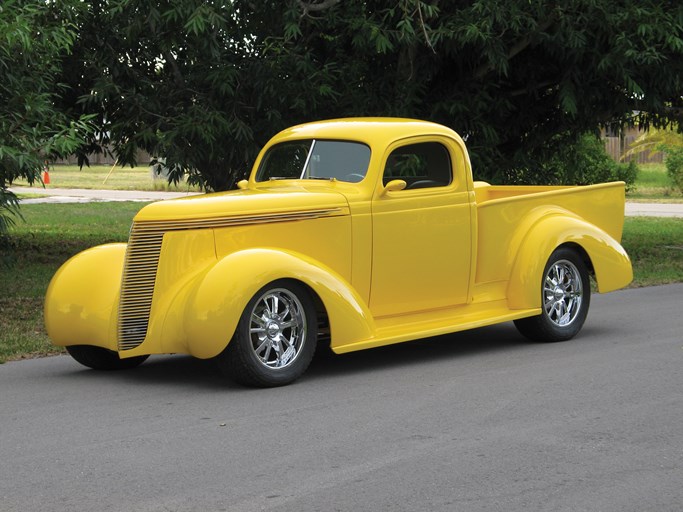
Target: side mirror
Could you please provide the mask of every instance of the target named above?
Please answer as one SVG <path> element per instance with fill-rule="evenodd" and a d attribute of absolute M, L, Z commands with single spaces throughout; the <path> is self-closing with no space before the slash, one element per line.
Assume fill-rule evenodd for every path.
<path fill-rule="evenodd" d="M 407 185 L 406 181 L 398 179 L 389 181 L 385 186 L 382 195 L 383 195 L 389 192 L 393 192 L 400 191 L 405 189 Z"/>
<path fill-rule="evenodd" d="M 237 188 L 240 190 L 246 190 L 248 187 L 248 180 L 244 179 L 242 180 L 240 180 L 237 184 Z"/>

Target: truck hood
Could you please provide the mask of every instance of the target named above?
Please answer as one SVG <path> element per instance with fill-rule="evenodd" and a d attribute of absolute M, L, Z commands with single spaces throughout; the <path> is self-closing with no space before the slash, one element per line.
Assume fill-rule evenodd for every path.
<path fill-rule="evenodd" d="M 263 221 L 267 221 L 269 217 L 278 218 L 289 215 L 323 213 L 327 215 L 348 215 L 348 203 L 344 195 L 335 191 L 309 190 L 301 186 L 280 187 L 264 188 L 232 191 L 199 195 L 153 203 L 142 208 L 134 218 L 135 222 L 202 219 L 209 218 L 232 218 L 247 217 L 251 220 L 263 217 Z"/>

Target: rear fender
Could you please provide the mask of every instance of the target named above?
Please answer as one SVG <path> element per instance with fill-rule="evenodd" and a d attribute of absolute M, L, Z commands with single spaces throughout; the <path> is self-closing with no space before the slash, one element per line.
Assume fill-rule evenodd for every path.
<path fill-rule="evenodd" d="M 615 239 L 599 228 L 577 217 L 562 215 L 555 215 L 541 219 L 534 225 L 520 246 L 513 265 L 507 291 L 509 309 L 540 308 L 541 302 L 540 285 L 544 268 L 552 252 L 558 247 L 564 244 L 575 244 L 581 247 L 587 254 L 594 270 L 599 292 L 604 293 L 624 287 L 630 283 L 633 276 L 630 260 L 624 249 Z"/>
<path fill-rule="evenodd" d="M 218 355 L 228 344 L 234 333 L 240 318 L 247 304 L 260 288 L 271 282 L 282 279 L 292 279 L 306 284 L 319 296 L 327 311 L 334 346 L 346 344 L 371 337 L 374 331 L 374 321 L 366 305 L 347 281 L 333 270 L 318 262 L 298 253 L 272 249 L 250 249 L 230 254 L 222 259 L 201 276 L 181 301 L 176 301 L 172 309 L 183 309 L 182 315 L 187 346 L 186 351 L 198 358 L 209 358 Z M 165 334 L 172 338 L 178 326 L 172 321 L 165 326 Z M 179 318 L 173 311 L 169 311 L 167 319 Z"/>

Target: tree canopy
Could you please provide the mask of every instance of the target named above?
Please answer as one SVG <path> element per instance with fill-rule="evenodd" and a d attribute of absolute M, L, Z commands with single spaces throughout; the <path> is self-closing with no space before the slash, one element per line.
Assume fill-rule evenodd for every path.
<path fill-rule="evenodd" d="M 76 37 L 76 27 L 69 19 L 78 3 L 71 0 L 64 0 L 66 16 L 51 2 L 34 2 L 7 0 L 0 5 L 0 247 L 3 241 L 2 237 L 11 223 L 13 215 L 18 214 L 16 197 L 7 189 L 15 179 L 24 178 L 30 183 L 40 179 L 43 160 L 68 155 L 77 151 L 93 128 L 89 122 L 89 116 L 79 114 L 72 118 L 57 109 L 54 103 L 64 87 L 57 79 L 61 71 L 61 59 L 68 54 Z"/>
<path fill-rule="evenodd" d="M 230 188 L 247 173 L 261 145 L 278 130 L 297 122 L 345 116 L 402 116 L 432 120 L 450 126 L 466 138 L 478 178 L 497 182 L 544 181 L 540 164 L 549 160 L 556 149 L 605 124 L 665 127 L 683 114 L 683 4 L 675 0 L 476 0 L 386 0 L 364 1 L 338 0 L 231 0 L 96 0 L 71 7 L 70 18 L 79 30 L 70 55 L 63 54 L 61 82 L 69 85 L 60 95 L 59 109 L 70 118 L 95 113 L 99 131 L 91 135 L 81 153 L 110 148 L 122 163 L 133 163 L 137 147 L 164 158 L 175 179 L 187 171 L 191 180 L 215 191 Z"/>

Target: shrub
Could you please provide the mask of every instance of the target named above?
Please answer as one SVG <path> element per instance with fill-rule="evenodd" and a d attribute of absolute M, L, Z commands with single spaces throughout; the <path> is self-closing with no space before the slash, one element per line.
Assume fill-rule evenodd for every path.
<path fill-rule="evenodd" d="M 587 133 L 575 138 L 568 133 L 557 137 L 542 151 L 527 155 L 526 166 L 508 171 L 504 179 L 506 183 L 515 184 L 560 185 L 586 185 L 614 181 L 625 181 L 627 190 L 632 189 L 637 178 L 638 168 L 634 162 L 622 164 L 616 162 L 606 153 L 603 142 L 593 134 Z"/>
<path fill-rule="evenodd" d="M 627 190 L 634 186 L 638 172 L 638 166 L 633 162 L 622 164 L 615 162 L 607 153 L 603 142 L 593 134 L 587 133 L 580 136 L 573 144 L 569 143 L 562 146 L 544 166 L 548 176 L 558 183 L 565 185 L 590 185 L 594 183 L 602 183 L 610 181 L 625 181 Z"/>
<path fill-rule="evenodd" d="M 616 164 L 616 170 L 615 179 L 618 181 L 624 181 L 626 184 L 626 190 L 629 191 L 634 189 L 636 180 L 638 175 L 639 169 L 635 161 L 631 160 L 628 164 Z"/>
<path fill-rule="evenodd" d="M 666 156 L 665 163 L 667 173 L 675 187 L 676 187 L 683 193 L 683 147 L 677 147 L 665 145 L 660 147 L 664 152 Z"/>
<path fill-rule="evenodd" d="M 547 164 L 549 171 L 556 175 L 562 184 L 575 185 L 585 185 L 604 182 L 617 181 L 625 181 L 627 189 L 631 189 L 634 185 L 639 170 L 634 161 L 621 164 L 614 161 L 606 152 L 602 140 L 592 134 L 584 134 L 573 144 L 564 145 Z"/>

